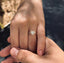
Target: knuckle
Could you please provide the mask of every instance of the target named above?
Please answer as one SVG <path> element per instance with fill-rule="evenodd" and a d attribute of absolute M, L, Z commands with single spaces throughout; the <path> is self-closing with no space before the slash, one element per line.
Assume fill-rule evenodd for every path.
<path fill-rule="evenodd" d="M 16 14 L 15 18 L 14 16 L 14 21 L 16 22 L 20 21 L 21 17 L 21 15 L 20 14 Z"/>
<path fill-rule="evenodd" d="M 30 19 L 30 23 L 34 25 L 35 26 L 37 26 L 38 20 L 37 22 L 37 17 L 36 16 L 32 16 Z"/>
<path fill-rule="evenodd" d="M 32 21 L 36 22 L 37 20 L 37 18 L 34 14 L 31 18 L 31 22 Z"/>
<path fill-rule="evenodd" d="M 42 26 L 41 25 L 38 29 L 38 34 L 40 38 L 42 35 L 45 36 L 45 28 Z"/>
<path fill-rule="evenodd" d="M 23 26 L 27 24 L 27 22 L 28 24 L 27 19 L 26 19 L 20 18 L 22 19 L 17 20 L 19 19 L 15 19 L 15 20 L 11 22 L 10 26 L 12 26 L 12 27 L 16 25 L 17 26 L 22 25 Z"/>
<path fill-rule="evenodd" d="M 28 23 L 27 22 L 27 17 L 22 15 L 21 13 L 18 13 L 15 17 L 14 21 L 18 24 Z"/>
<path fill-rule="evenodd" d="M 21 17 L 20 24 L 26 24 L 28 21 L 26 17 Z"/>
<path fill-rule="evenodd" d="M 35 15 L 33 18 L 34 21 L 37 21 L 37 19 Z"/>
<path fill-rule="evenodd" d="M 41 32 L 40 30 L 39 37 L 41 37 L 42 35 L 45 36 L 45 32 L 42 30 Z"/>
<path fill-rule="evenodd" d="M 22 57 L 21 52 L 23 51 L 19 50 L 19 52 L 17 56 L 17 58 L 19 61 L 22 59 L 21 55 Z"/>
<path fill-rule="evenodd" d="M 41 24 L 40 23 L 39 28 L 40 32 L 44 32 L 45 31 L 45 27 Z"/>

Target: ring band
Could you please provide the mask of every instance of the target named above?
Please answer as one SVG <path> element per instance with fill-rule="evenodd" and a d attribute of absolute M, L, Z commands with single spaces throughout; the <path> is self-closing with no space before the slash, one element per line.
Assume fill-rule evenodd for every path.
<path fill-rule="evenodd" d="M 34 31 L 30 31 L 31 36 L 32 35 L 35 35 L 37 33 Z"/>

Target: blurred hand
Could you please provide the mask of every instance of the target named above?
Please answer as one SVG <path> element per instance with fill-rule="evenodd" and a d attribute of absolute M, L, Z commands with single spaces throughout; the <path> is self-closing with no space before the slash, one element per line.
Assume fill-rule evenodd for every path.
<path fill-rule="evenodd" d="M 27 49 L 33 52 L 35 52 L 37 47 L 37 53 L 40 55 L 43 55 L 44 54 L 45 44 L 45 23 L 43 10 L 42 5 L 42 0 L 25 0 L 20 6 L 17 13 L 16 14 L 12 20 L 10 27 L 10 35 L 11 43 L 12 47 L 17 47 L 18 49 L 18 47 L 22 49 Z"/>

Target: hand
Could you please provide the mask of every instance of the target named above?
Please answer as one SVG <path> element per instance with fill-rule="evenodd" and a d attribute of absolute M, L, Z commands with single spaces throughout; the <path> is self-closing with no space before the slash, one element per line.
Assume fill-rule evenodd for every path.
<path fill-rule="evenodd" d="M 8 46 L 0 51 L 0 57 L 6 57 L 10 55 L 10 53 L 11 45 Z M 11 56 L 9 57 L 2 62 L 0 63 L 12 63 L 17 62 L 18 63 L 18 61 Z M 10 44 L 10 38 L 9 38 L 7 40 Z"/>
<path fill-rule="evenodd" d="M 42 63 L 43 62 L 43 63 L 57 63 L 58 62 L 58 63 L 61 63 L 62 60 L 62 63 L 64 63 L 63 57 L 64 58 L 64 52 L 51 39 L 48 38 L 46 39 L 46 49 L 45 49 L 45 55 L 44 56 L 40 56 L 33 53 L 31 52 L 26 50 L 22 50 L 22 49 L 18 50 L 19 51 L 19 54 L 16 53 L 16 55 L 13 54 L 13 49 L 14 51 L 17 50 L 14 48 L 11 49 L 11 51 L 10 51 L 10 46 L 7 47 L 1 51 L 0 51 L 0 56 L 5 57 L 9 55 L 9 53 L 11 53 L 12 57 L 7 58 L 6 60 L 2 61 L 2 63 L 13 63 L 13 62 L 17 62 L 17 60 L 15 60 L 15 59 L 19 59 L 19 61 L 21 60 L 21 62 L 24 62 L 25 61 L 25 62 L 28 62 L 28 63 Z M 15 59 L 12 58 L 15 58 Z M 24 58 L 24 61 L 23 61 Z M 12 60 L 10 61 L 10 60 Z M 15 52 L 14 52 L 15 53 Z M 21 55 L 20 55 L 21 54 Z M 18 57 L 17 56 L 18 56 Z M 17 58 L 16 58 L 17 57 Z"/>
<path fill-rule="evenodd" d="M 2 50 L 0 52 L 0 57 L 5 57 L 9 55 L 10 55 L 10 49 L 11 49 L 10 45 L 8 46 Z M 11 56 L 9 57 L 0 63 L 8 63 L 19 62 L 16 60 Z"/>
<path fill-rule="evenodd" d="M 37 52 L 39 55 L 43 55 L 45 47 L 45 23 L 44 16 L 42 8 L 42 1 L 40 0 L 25 0 L 18 10 L 18 11 L 12 20 L 10 27 L 10 31 L 11 45 L 18 48 L 18 47 L 23 49 L 27 49 L 33 52 L 35 52 L 37 47 Z M 31 34 L 32 32 L 33 34 L 34 35 Z"/>
<path fill-rule="evenodd" d="M 52 40 L 47 38 L 46 40 L 46 44 L 45 55 L 44 56 L 40 56 L 31 52 L 27 50 L 23 50 L 21 49 L 19 50 L 15 48 L 12 48 L 10 52 L 12 57 L 23 63 L 64 63 L 64 53 Z M 14 55 L 14 53 L 15 53 L 15 54 Z"/>

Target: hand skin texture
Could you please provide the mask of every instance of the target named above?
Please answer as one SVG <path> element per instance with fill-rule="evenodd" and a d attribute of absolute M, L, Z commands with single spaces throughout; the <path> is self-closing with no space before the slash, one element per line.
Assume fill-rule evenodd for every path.
<path fill-rule="evenodd" d="M 17 47 L 18 49 L 18 47 L 23 49 L 27 49 L 33 52 L 35 52 L 36 48 L 37 45 L 37 52 L 39 55 L 43 55 L 44 54 L 45 44 L 45 38 L 46 40 L 45 35 L 45 22 L 43 10 L 42 5 L 42 1 L 40 0 L 25 0 L 20 6 L 17 13 L 16 14 L 12 20 L 10 27 L 10 35 L 11 43 L 12 47 Z M 35 34 L 33 35 L 29 32 L 34 31 L 35 31 Z"/>
<path fill-rule="evenodd" d="M 64 53 L 58 46 L 57 44 L 56 46 L 56 43 L 50 39 L 48 38 L 46 38 L 46 42 L 45 55 L 41 56 L 37 55 L 38 54 L 33 53 L 30 51 L 21 49 L 17 49 L 13 47 L 11 50 L 9 45 L 8 47 L 7 47 L 1 51 L 0 52 L 0 56 L 4 57 L 9 54 L 11 54 L 11 57 L 10 57 L 5 60 L 1 62 L 4 63 L 13 63 L 18 61 L 19 63 L 19 61 L 23 63 L 64 63 Z"/>

